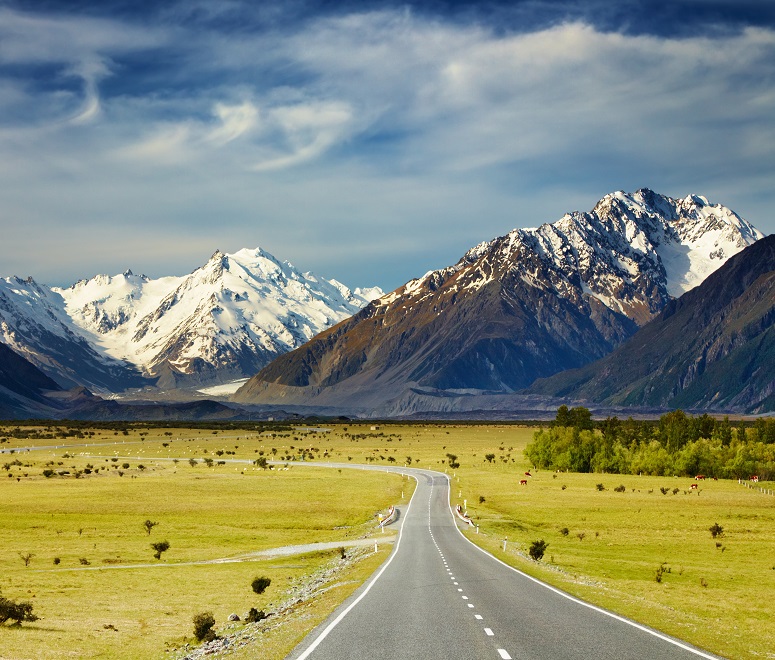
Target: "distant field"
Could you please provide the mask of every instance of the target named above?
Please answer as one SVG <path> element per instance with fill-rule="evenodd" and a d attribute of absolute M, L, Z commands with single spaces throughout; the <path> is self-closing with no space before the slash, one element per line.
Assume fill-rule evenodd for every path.
<path fill-rule="evenodd" d="M 278 583 L 302 578 L 331 557 L 203 567 L 91 571 L 55 569 L 51 560 L 55 553 L 69 569 L 84 555 L 96 566 L 107 559 L 152 564 L 150 540 L 168 538 L 172 545 L 162 564 L 225 556 L 250 550 L 314 540 L 342 539 L 362 533 L 375 511 L 409 497 L 410 484 L 396 477 L 345 470 L 264 471 L 244 462 L 261 457 L 281 459 L 304 456 L 307 460 L 414 466 L 447 471 L 452 478 L 452 503 L 465 502 L 481 531 L 467 536 L 511 564 L 573 594 L 725 656 L 737 658 L 775 657 L 775 498 L 727 481 L 702 481 L 699 493 L 689 491 L 690 478 L 535 473 L 529 478 L 522 452 L 534 430 L 516 425 L 332 425 L 330 434 L 293 431 L 261 436 L 234 431 L 146 429 L 144 439 L 98 431 L 88 442 L 127 440 L 125 446 L 80 448 L 50 452 L 0 456 L 0 461 L 34 461 L 34 467 L 11 466 L 9 478 L 0 476 L 0 499 L 11 504 L 0 511 L 0 571 L 4 596 L 32 600 L 43 620 L 16 630 L 0 629 L 0 648 L 9 650 L 5 638 L 44 645 L 79 642 L 93 649 L 115 649 L 118 638 L 138 649 L 136 657 L 149 657 L 190 634 L 190 615 L 206 609 L 218 610 L 216 619 L 267 601 L 250 593 L 249 580 L 256 573 L 277 571 Z M 277 650 L 264 657 L 281 657 L 312 624 L 297 622 L 271 635 Z M 50 459 L 58 470 L 89 464 L 102 469 L 97 474 L 46 479 L 39 474 Z M 525 557 L 530 543 L 543 538 L 549 545 L 540 564 Z M 156 597 L 135 595 L 141 585 L 151 585 L 163 573 Z M 148 517 L 161 521 L 149 538 L 139 525 Z M 115 606 L 118 633 L 103 628 Z M 319 603 L 318 617 L 346 594 L 334 594 L 334 600 Z M 27 551 L 37 554 L 26 569 L 16 553 Z M 713 540 L 708 527 L 718 522 L 724 535 Z M 0 448 L 33 443 L 11 439 Z M 72 609 L 70 618 L 56 619 L 73 602 Z M 364 563 L 353 583 L 369 574 Z M 311 526 L 307 510 L 320 514 Z M 211 469 L 202 460 L 214 459 Z"/>

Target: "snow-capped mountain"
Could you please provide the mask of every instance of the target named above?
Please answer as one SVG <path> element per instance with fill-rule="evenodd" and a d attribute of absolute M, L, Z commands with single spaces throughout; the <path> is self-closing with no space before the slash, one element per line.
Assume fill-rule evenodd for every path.
<path fill-rule="evenodd" d="M 93 345 L 67 315 L 62 297 L 50 288 L 30 278 L 23 280 L 16 277 L 0 278 L 0 341 L 31 362 L 61 386 L 68 388 L 78 385 L 86 385 L 99 391 L 114 391 L 143 385 L 145 381 L 133 366 L 106 355 Z"/>
<path fill-rule="evenodd" d="M 251 375 L 279 354 L 299 346 L 313 336 L 358 311 L 383 292 L 377 288 L 351 290 L 335 280 L 328 280 L 300 271 L 260 249 L 245 249 L 233 254 L 215 253 L 206 264 L 187 276 L 153 279 L 128 272 L 114 276 L 100 275 L 67 288 L 49 288 L 28 280 L 9 278 L 0 281 L 0 339 L 64 385 L 81 384 L 103 391 L 119 392 L 127 388 L 154 383 L 161 387 L 187 384 L 216 383 Z"/>
<path fill-rule="evenodd" d="M 335 404 L 355 395 L 367 406 L 384 403 L 385 399 L 412 388 L 512 391 L 528 386 L 534 379 L 587 363 L 610 352 L 674 298 L 698 284 L 733 255 L 763 236 L 760 232 L 729 209 L 697 195 L 675 200 L 644 188 L 634 193 L 617 192 L 605 196 L 591 212 L 573 212 L 553 223 L 533 229 L 519 229 L 470 249 L 456 265 L 429 273 L 380 298 L 352 318 L 315 338 L 301 349 L 277 359 L 237 392 L 237 401 Z"/>

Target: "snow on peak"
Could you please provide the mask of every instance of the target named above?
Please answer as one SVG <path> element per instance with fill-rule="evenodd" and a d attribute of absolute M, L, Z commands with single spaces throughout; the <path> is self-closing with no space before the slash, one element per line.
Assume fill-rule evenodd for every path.
<path fill-rule="evenodd" d="M 382 293 L 378 288 L 351 290 L 339 282 L 301 273 L 288 262 L 281 262 L 260 247 L 226 254 L 217 249 L 207 262 L 187 276 L 153 279 L 135 276 L 129 271 L 119 276 L 99 276 L 56 291 L 64 299 L 66 311 L 78 328 L 108 355 L 129 362 L 151 375 L 166 361 L 185 373 L 199 360 L 214 368 L 225 367 L 245 371 L 256 370 L 275 355 L 295 348 L 319 332 L 352 315 Z M 240 358 L 244 364 L 229 364 Z"/>

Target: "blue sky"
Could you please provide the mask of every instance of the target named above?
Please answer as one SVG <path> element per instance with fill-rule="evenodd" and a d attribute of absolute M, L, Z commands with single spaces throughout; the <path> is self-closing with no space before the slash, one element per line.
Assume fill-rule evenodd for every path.
<path fill-rule="evenodd" d="M 0 275 L 30 275 L 47 284 L 68 285 L 80 278 L 130 269 L 153 276 L 191 272 L 213 253 L 259 246 L 299 267 L 353 286 L 378 285 L 389 290 L 426 271 L 453 263 L 471 246 L 517 228 L 554 221 L 570 210 L 588 210 L 607 192 L 645 187 L 676 197 L 696 192 L 730 207 L 768 234 L 775 230 L 775 3 L 738 0 L 443 2 L 144 2 L 125 0 L 0 2 Z"/>

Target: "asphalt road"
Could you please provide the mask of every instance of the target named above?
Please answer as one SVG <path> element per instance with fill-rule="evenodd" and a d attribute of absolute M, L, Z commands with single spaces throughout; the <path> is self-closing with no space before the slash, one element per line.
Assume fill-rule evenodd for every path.
<path fill-rule="evenodd" d="M 580 601 L 512 569 L 473 545 L 459 532 L 449 505 L 449 480 L 441 473 L 403 468 L 392 470 L 413 475 L 419 482 L 411 503 L 398 519 L 402 530 L 390 558 L 362 588 L 305 638 L 288 657 L 297 660 L 311 660 L 443 658 L 468 659 L 645 660 L 715 658 L 684 643 Z"/>

